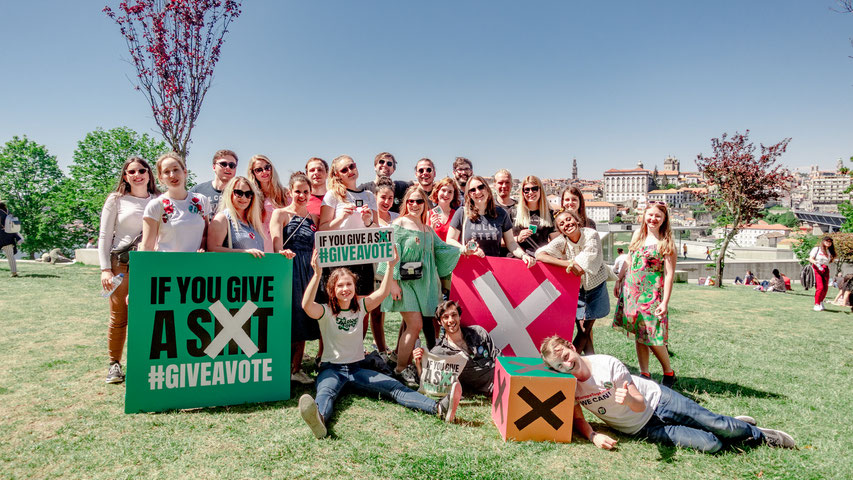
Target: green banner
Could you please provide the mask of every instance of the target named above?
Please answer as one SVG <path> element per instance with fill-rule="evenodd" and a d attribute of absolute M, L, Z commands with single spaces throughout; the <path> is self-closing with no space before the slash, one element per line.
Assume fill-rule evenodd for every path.
<path fill-rule="evenodd" d="M 292 261 L 281 255 L 269 254 L 259 259 L 245 253 L 194 253 L 130 252 L 128 342 L 125 412 L 129 413 L 283 400 L 290 398 L 290 352 L 292 285 Z"/>

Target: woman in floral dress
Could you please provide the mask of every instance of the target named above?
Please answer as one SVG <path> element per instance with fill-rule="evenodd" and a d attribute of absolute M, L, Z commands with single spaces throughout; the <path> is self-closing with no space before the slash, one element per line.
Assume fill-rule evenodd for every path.
<path fill-rule="evenodd" d="M 667 349 L 668 337 L 668 306 L 671 294 L 676 262 L 676 252 L 669 223 L 667 205 L 662 202 L 650 202 L 643 215 L 640 228 L 634 235 L 630 244 L 631 260 L 630 269 L 623 269 L 614 291 L 619 300 L 613 324 L 614 328 L 623 328 L 635 342 L 641 376 L 651 378 L 649 371 L 649 349 L 655 355 L 663 369 L 663 385 L 670 387 L 675 384 L 675 376 L 671 366 Z"/>
<path fill-rule="evenodd" d="M 400 207 L 400 216 L 392 224 L 394 231 L 394 241 L 401 258 L 394 271 L 391 283 L 391 294 L 382 302 L 382 311 L 387 312 L 401 312 L 404 328 L 397 346 L 397 366 L 394 373 L 402 376 L 407 383 L 417 383 L 414 372 L 407 368 L 411 360 L 415 342 L 422 330 L 424 317 L 432 317 L 441 299 L 440 277 L 449 275 L 455 267 L 461 254 L 460 250 L 441 241 L 427 222 L 427 194 L 418 186 L 412 186 L 407 190 Z M 407 267 L 420 270 L 420 274 L 409 274 Z M 385 264 L 379 264 L 378 273 L 384 273 Z M 432 329 L 431 321 L 427 328 Z"/>

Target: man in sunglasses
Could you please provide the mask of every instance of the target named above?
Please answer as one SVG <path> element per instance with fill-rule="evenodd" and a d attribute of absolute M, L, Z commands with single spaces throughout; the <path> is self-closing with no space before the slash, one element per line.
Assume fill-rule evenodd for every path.
<path fill-rule="evenodd" d="M 376 174 L 375 180 L 360 185 L 358 189 L 368 190 L 376 194 L 376 185 L 380 177 L 391 177 L 396 169 L 396 161 L 393 155 L 388 152 L 381 152 L 375 156 L 374 163 L 374 167 Z M 399 208 L 406 191 L 410 185 L 409 183 L 404 181 L 394 180 L 394 201 L 389 211 L 399 213 Z"/>
<path fill-rule="evenodd" d="M 468 181 L 473 175 L 473 166 L 471 161 L 464 157 L 456 157 L 453 163 L 453 172 L 454 178 L 459 188 L 460 196 L 460 201 L 464 202 L 464 192 L 466 191 L 465 187 Z"/>
<path fill-rule="evenodd" d="M 422 158 L 417 163 L 415 169 L 415 180 L 412 185 L 418 184 L 429 197 L 434 187 L 434 183 L 436 172 L 434 164 L 432 160 L 428 158 Z M 433 208 L 434 206 L 428 199 L 427 201 L 429 208 Z"/>
<path fill-rule="evenodd" d="M 211 212 L 216 212 L 224 189 L 226 185 L 235 175 L 238 161 L 237 154 L 231 150 L 223 149 L 216 152 L 213 157 L 214 180 L 195 185 L 190 191 L 192 193 L 199 193 L 205 195 L 210 201 Z"/>

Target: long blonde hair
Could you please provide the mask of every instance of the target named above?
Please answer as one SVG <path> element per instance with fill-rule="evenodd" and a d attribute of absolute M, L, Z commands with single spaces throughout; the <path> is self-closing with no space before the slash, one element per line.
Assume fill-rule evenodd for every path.
<path fill-rule="evenodd" d="M 662 202 L 649 203 L 640 218 L 640 227 L 629 246 L 629 252 L 637 251 L 643 248 L 648 234 L 648 228 L 645 221 L 645 214 L 651 208 L 658 208 L 664 216 L 663 220 L 659 229 L 660 234 L 660 238 L 658 242 L 658 249 L 663 256 L 671 255 L 676 251 L 672 233 L 670 226 L 668 209 L 666 204 Z"/>
<path fill-rule="evenodd" d="M 268 157 L 264 155 L 259 154 L 253 156 L 250 160 L 248 166 L 247 177 L 252 180 L 262 193 L 264 198 L 269 198 L 277 209 L 286 206 L 287 200 L 287 196 L 285 188 L 281 184 L 274 165 Z M 270 195 L 264 194 L 260 181 L 254 173 L 255 163 L 260 161 L 266 162 L 271 167 L 270 186 Z"/>
<path fill-rule="evenodd" d="M 531 175 L 524 178 L 518 193 L 519 197 L 517 205 L 517 212 L 514 224 L 516 227 L 527 228 L 530 224 L 530 211 L 526 203 L 523 192 L 524 184 L 532 184 L 538 186 L 540 192 L 537 209 L 538 209 L 540 218 L 540 226 L 545 227 L 552 227 L 554 224 L 551 211 L 545 193 L 544 186 L 539 178 Z"/>
<path fill-rule="evenodd" d="M 400 216 L 409 215 L 408 200 L 415 193 L 419 193 L 424 201 L 423 207 L 420 216 L 421 223 L 427 224 L 428 212 L 428 196 L 419 184 L 416 183 L 407 189 L 400 205 Z"/>
<path fill-rule="evenodd" d="M 262 216 L 263 214 L 262 204 L 263 198 L 259 188 L 245 177 L 240 176 L 236 176 L 227 183 L 222 195 L 218 208 L 219 212 L 227 211 L 235 230 L 239 228 L 239 222 L 241 221 L 253 227 L 255 231 L 264 237 L 268 237 L 263 226 Z M 239 214 L 232 200 L 233 192 L 238 182 L 243 181 L 254 194 L 249 205 L 245 210 L 243 216 Z"/>
<path fill-rule="evenodd" d="M 348 160 L 355 163 L 351 156 L 341 155 L 333 160 L 329 171 L 329 175 L 327 181 L 328 189 L 332 191 L 339 201 L 345 202 L 348 198 L 347 193 L 347 189 L 340 177 L 339 170 L 342 163 Z"/>

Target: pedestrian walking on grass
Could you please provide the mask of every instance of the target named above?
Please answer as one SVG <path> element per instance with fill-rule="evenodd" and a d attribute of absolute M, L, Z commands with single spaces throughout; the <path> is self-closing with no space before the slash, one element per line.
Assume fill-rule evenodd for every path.
<path fill-rule="evenodd" d="M 828 292 L 829 280 L 829 265 L 836 260 L 836 253 L 832 237 L 827 236 L 822 239 L 820 244 L 811 250 L 808 261 L 811 263 L 814 274 L 816 288 L 813 308 L 816 312 L 824 310 L 823 303 Z"/>
<path fill-rule="evenodd" d="M 0 201 L 0 247 L 6 257 L 10 267 L 11 277 L 18 277 L 17 270 L 16 260 L 14 256 L 17 252 L 17 244 L 21 238 L 18 233 L 8 232 L 5 229 L 6 220 L 9 215 L 6 204 Z"/>

